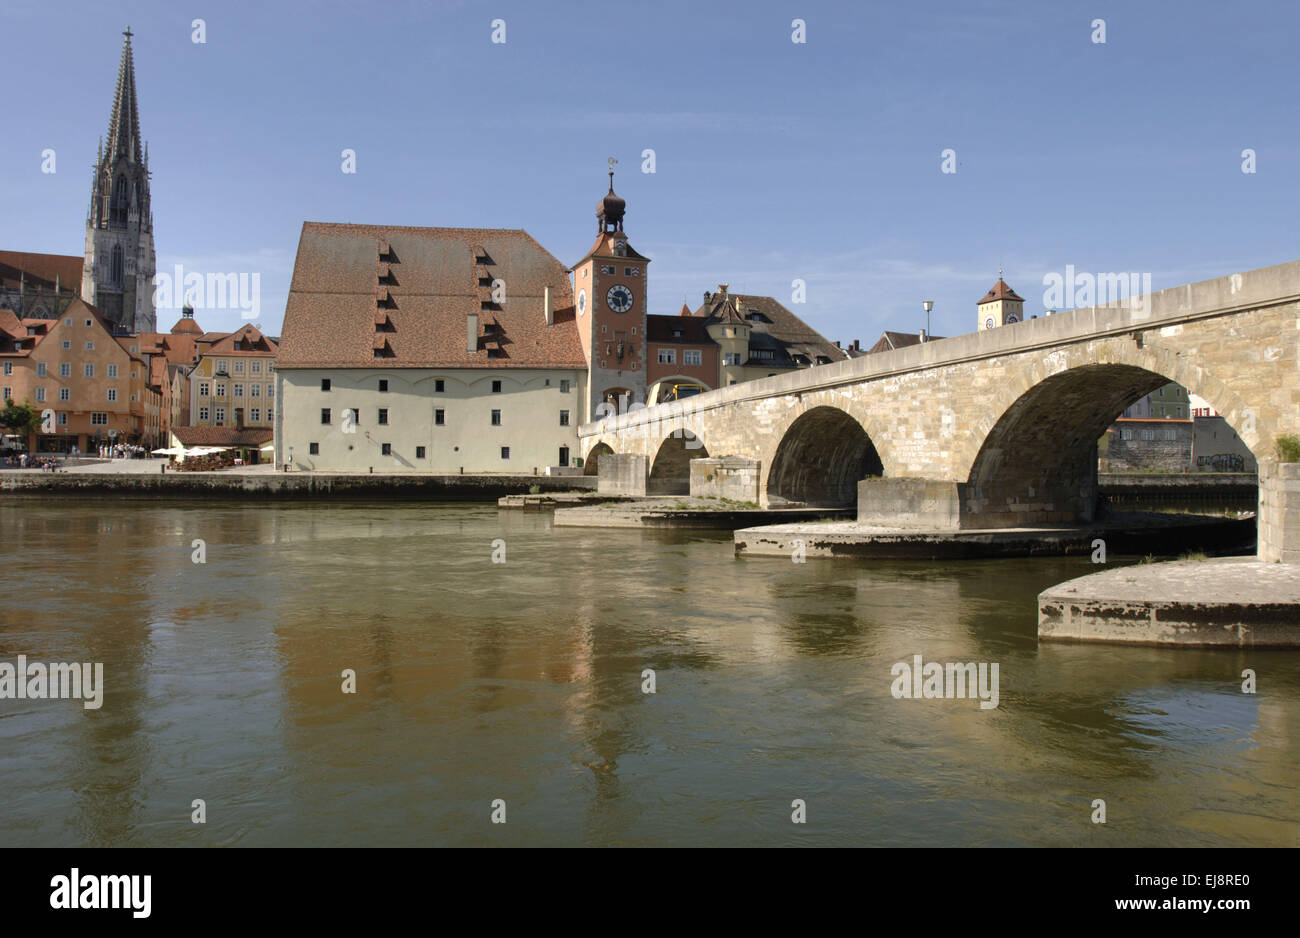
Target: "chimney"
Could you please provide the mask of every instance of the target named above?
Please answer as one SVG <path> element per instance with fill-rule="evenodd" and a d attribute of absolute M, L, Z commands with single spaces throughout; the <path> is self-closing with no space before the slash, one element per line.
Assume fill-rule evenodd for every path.
<path fill-rule="evenodd" d="M 554 321 L 553 312 L 553 307 L 551 287 L 547 285 L 544 289 L 544 319 L 547 326 L 552 326 Z"/>
<path fill-rule="evenodd" d="M 854 351 L 860 351 L 860 341 L 854 338 L 852 347 Z"/>
<path fill-rule="evenodd" d="M 475 354 L 478 350 L 478 318 L 477 314 L 467 314 L 467 342 L 466 347 L 469 354 Z"/>

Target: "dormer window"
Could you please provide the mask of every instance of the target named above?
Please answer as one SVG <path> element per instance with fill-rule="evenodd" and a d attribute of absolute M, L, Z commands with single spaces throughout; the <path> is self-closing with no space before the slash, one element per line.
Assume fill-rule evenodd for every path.
<path fill-rule="evenodd" d="M 614 243 L 614 249 L 616 256 L 622 257 L 626 255 L 626 241 L 617 238 Z"/>

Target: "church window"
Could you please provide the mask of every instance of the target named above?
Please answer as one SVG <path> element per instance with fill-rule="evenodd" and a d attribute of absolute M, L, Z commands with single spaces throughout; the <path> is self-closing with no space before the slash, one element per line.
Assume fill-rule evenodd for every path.
<path fill-rule="evenodd" d="M 110 284 L 117 286 L 121 286 L 123 282 L 123 253 L 121 245 L 115 245 L 112 250 L 110 272 Z"/>
<path fill-rule="evenodd" d="M 128 185 L 125 175 L 119 175 L 114 185 L 111 202 L 111 218 L 113 222 L 123 224 L 127 222 L 129 196 L 128 191 Z"/>

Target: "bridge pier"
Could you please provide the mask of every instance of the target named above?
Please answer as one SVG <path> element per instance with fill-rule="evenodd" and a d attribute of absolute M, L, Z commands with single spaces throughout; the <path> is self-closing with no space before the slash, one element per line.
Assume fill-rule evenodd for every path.
<path fill-rule="evenodd" d="M 1258 558 L 1265 562 L 1300 563 L 1300 463 L 1279 463 L 1270 461 L 1259 463 L 1259 505 L 1257 521 Z"/>
<path fill-rule="evenodd" d="M 949 481 L 909 478 L 877 477 L 865 478 L 858 483 L 858 523 L 891 527 L 913 527 L 944 531 L 957 531 L 961 525 L 961 484 Z"/>

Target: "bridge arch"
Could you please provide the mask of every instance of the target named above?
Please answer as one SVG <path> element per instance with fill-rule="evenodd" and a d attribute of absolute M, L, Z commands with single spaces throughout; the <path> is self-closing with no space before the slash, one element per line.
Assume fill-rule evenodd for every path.
<path fill-rule="evenodd" d="M 781 438 L 771 459 L 767 476 L 766 493 L 768 505 L 799 504 L 827 507 L 851 506 L 856 503 L 858 482 L 865 477 L 883 475 L 883 466 L 879 453 L 862 423 L 847 412 L 835 406 L 819 405 L 806 410 L 792 421 Z"/>
<path fill-rule="evenodd" d="M 1253 409 L 1222 383 L 1168 351 L 1138 349 L 1130 342 L 1109 343 L 1104 355 L 1079 349 L 1058 359 L 1052 369 L 994 396 L 986 412 L 987 432 L 969 433 L 955 464 L 968 466 L 960 493 L 961 527 L 1005 527 L 1023 524 L 1077 523 L 1094 520 L 1097 497 L 1097 444 L 1128 406 L 1171 381 L 1207 400 L 1234 428 L 1262 466 L 1271 456 L 1260 443 L 1271 438 L 1271 432 L 1242 432 L 1241 419 L 1254 426 L 1263 404 Z"/>
<path fill-rule="evenodd" d="M 612 455 L 615 451 L 606 441 L 599 441 L 593 445 L 586 455 L 583 465 L 583 475 L 592 476 L 598 475 L 599 463 L 601 457 L 605 455 Z"/>
<path fill-rule="evenodd" d="M 690 463 L 693 459 L 709 457 L 709 453 L 702 440 L 690 429 L 680 429 L 672 433 L 661 442 L 652 459 L 647 486 L 647 494 L 654 495 L 666 494 L 685 495 L 690 493 Z"/>

